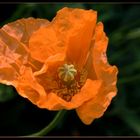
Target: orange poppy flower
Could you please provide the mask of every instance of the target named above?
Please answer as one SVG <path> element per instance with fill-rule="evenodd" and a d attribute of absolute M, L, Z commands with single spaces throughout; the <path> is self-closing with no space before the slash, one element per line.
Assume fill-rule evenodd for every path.
<path fill-rule="evenodd" d="M 34 104 L 41 108 L 45 108 L 49 110 L 59 110 L 64 109 L 68 110 L 75 109 L 82 122 L 89 125 L 95 119 L 101 117 L 109 105 L 112 99 L 116 94 L 117 90 L 116 85 L 118 71 L 116 66 L 110 66 L 107 60 L 106 52 L 108 41 L 107 37 L 103 30 L 103 24 L 100 22 L 96 24 L 97 16 L 97 12 L 92 10 L 86 10 L 75 8 L 68 8 L 66 7 L 57 12 L 56 17 L 50 22 L 44 19 L 35 19 L 33 18 L 21 19 L 3 26 L 0 30 L 0 81 L 1 83 L 14 86 L 19 94 L 24 97 L 29 99 Z"/>

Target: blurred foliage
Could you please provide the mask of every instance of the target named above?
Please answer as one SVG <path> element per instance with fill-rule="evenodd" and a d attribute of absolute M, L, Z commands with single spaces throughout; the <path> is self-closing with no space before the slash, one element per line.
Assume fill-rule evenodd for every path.
<path fill-rule="evenodd" d="M 8 86 L 1 84 L 0 85 L 0 102 L 5 102 L 11 100 L 17 95 L 13 87 L 12 86 Z"/>
<path fill-rule="evenodd" d="M 98 21 L 102 21 L 104 24 L 104 29 L 106 33 L 109 38 L 108 51 L 107 49 L 108 60 L 110 64 L 115 65 L 119 68 L 118 83 L 118 92 L 117 96 L 113 99 L 111 104 L 105 113 L 103 117 L 95 120 L 91 125 L 87 126 L 82 123 L 76 114 L 74 110 L 68 112 L 63 121 L 53 131 L 48 134 L 51 136 L 83 136 L 81 135 L 88 136 L 139 136 L 140 134 L 140 69 L 140 5 L 134 4 L 129 5 L 127 4 L 116 4 L 78 3 L 49 3 L 43 4 L 30 3 L 26 4 L 1 4 L 0 7 L 1 12 L 0 27 L 7 23 L 23 17 L 31 17 L 46 18 L 50 20 L 55 16 L 57 11 L 65 6 L 69 7 L 89 9 L 98 10 Z M 26 135 L 38 131 L 47 125 L 54 117 L 56 112 L 51 112 L 47 110 L 38 108 L 27 100 L 19 96 L 14 88 L 0 84 L 0 135 Z"/>

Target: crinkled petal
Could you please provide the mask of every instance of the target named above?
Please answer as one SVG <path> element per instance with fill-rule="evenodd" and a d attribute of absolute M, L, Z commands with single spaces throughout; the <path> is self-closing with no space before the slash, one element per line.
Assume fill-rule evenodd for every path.
<path fill-rule="evenodd" d="M 96 18 L 97 14 L 96 12 L 91 10 L 87 11 L 80 9 L 64 8 L 58 11 L 56 16 L 51 23 L 47 26 L 38 30 L 38 31 L 33 34 L 29 42 L 29 46 L 32 57 L 42 62 L 46 62 L 45 61 L 49 56 L 54 55 L 57 53 L 61 53 L 66 51 L 67 49 L 67 61 L 69 61 L 72 63 L 79 64 L 79 66 L 83 65 L 83 63 L 85 63 L 88 50 L 90 46 L 90 42 L 93 34 L 96 22 Z"/>
<path fill-rule="evenodd" d="M 91 81 L 93 80 L 88 79 L 85 84 L 82 88 L 80 92 L 73 96 L 72 100 L 69 102 L 66 101 L 59 97 L 54 93 L 52 93 L 52 92 L 48 94 L 48 96 L 47 100 L 42 99 L 38 105 L 42 108 L 46 108 L 50 110 L 54 110 L 67 109 L 67 110 L 74 109 L 78 107 L 84 103 L 85 102 L 93 98 L 97 94 L 99 89 L 100 89 L 101 85 L 101 81 L 97 80 L 95 81 Z"/>
<path fill-rule="evenodd" d="M 43 86 L 39 84 L 35 78 L 32 71 L 30 67 L 22 66 L 20 70 L 20 75 L 16 81 L 14 85 L 14 87 L 15 87 L 17 91 L 22 97 L 27 98 L 34 104 L 37 105 L 38 103 L 38 101 L 42 100 L 40 99 L 45 99 L 46 101 L 47 97 L 47 94 L 43 87 L 41 87 Z"/>
<path fill-rule="evenodd" d="M 51 110 L 69 109 L 73 109 L 76 108 L 82 104 L 86 101 L 92 98 L 97 94 L 102 82 L 98 80 L 93 81 L 89 79 L 87 80 L 85 84 L 82 88 L 80 92 L 73 96 L 71 101 L 69 102 L 66 101 L 61 98 L 54 93 L 53 94 L 52 90 L 60 88 L 58 86 L 57 79 L 55 79 L 57 72 L 58 67 L 65 63 L 65 54 L 56 54 L 56 55 L 49 57 L 46 61 L 44 65 L 40 71 L 35 72 L 34 75 L 35 78 L 39 84 L 43 86 L 47 94 L 47 101 L 45 97 L 39 100 L 37 105 L 41 108 L 45 108 Z"/>
<path fill-rule="evenodd" d="M 9 34 L 4 31 L 0 29 L 0 76 L 0 81 L 1 83 L 5 82 L 4 83 L 9 85 L 9 84 L 13 85 L 12 84 L 17 77 L 19 73 L 20 66 L 27 62 L 28 55 L 28 51 L 26 49 L 24 45 L 14 38 L 10 36 L 9 35 Z"/>
<path fill-rule="evenodd" d="M 14 68 L 10 65 L 5 63 L 5 64 L 2 65 L 1 63 L 0 70 L 0 83 L 2 83 L 8 85 L 14 85 L 15 78 L 16 80 L 18 75 L 18 74 Z"/>
<path fill-rule="evenodd" d="M 33 32 L 34 32 L 41 27 L 42 27 L 48 24 L 49 21 L 42 19 L 38 19 L 30 18 L 24 19 L 25 18 L 18 20 L 5 25 L 0 29 L 0 62 L 1 60 L 0 67 L 0 80 L 1 82 L 9 85 L 17 79 L 17 75 L 19 75 L 19 72 L 20 68 L 23 64 L 30 65 L 34 70 L 38 70 L 38 66 L 39 68 L 41 64 L 29 57 L 29 53 L 27 45 L 28 43 L 28 41 Z"/>
<path fill-rule="evenodd" d="M 29 41 L 29 47 L 31 54 L 32 57 L 37 60 L 41 62 L 45 62 L 47 58 L 58 53 L 62 53 L 66 51 L 66 47 L 67 38 L 68 34 L 72 28 L 70 23 L 67 19 L 67 11 L 66 13 L 62 13 L 66 15 L 62 15 L 58 13 L 62 10 L 60 10 L 57 14 L 56 16 L 51 23 L 47 26 L 38 30 L 36 33 L 34 33 Z"/>
<path fill-rule="evenodd" d="M 51 78 L 55 77 L 54 76 L 53 73 L 54 71 L 55 73 L 58 66 L 56 66 L 64 62 L 64 55 L 62 54 L 58 54 L 54 56 L 50 56 L 52 57 L 48 59 L 40 71 L 33 73 L 32 73 L 31 69 L 30 69 L 26 67 L 21 68 L 21 76 L 17 82 L 16 88 L 21 96 L 28 98 L 28 99 L 39 107 L 41 108 L 45 108 L 51 110 L 55 110 L 66 109 L 71 110 L 69 109 L 74 109 L 78 107 L 95 96 L 100 88 L 102 83 L 98 80 L 93 81 L 89 79 L 87 80 L 85 84 L 82 88 L 80 92 L 73 96 L 72 100 L 69 102 L 66 101 L 61 98 L 54 93 L 46 89 L 49 88 L 54 88 L 58 85 L 55 85 L 55 83 Z M 55 71 L 52 70 L 56 69 L 55 70 Z"/>
<path fill-rule="evenodd" d="M 79 71 L 83 67 L 87 60 L 88 53 L 90 48 L 91 41 L 95 28 L 97 17 L 97 12 L 92 10 L 87 10 L 87 11 L 80 9 L 74 9 L 70 11 L 67 9 L 65 9 L 61 12 L 68 12 L 70 13 L 68 18 L 69 20 L 74 26 L 69 36 L 67 48 L 67 60 L 74 64 L 78 67 Z"/>
<path fill-rule="evenodd" d="M 65 54 L 59 54 L 59 53 L 53 56 L 50 56 L 46 61 L 42 68 L 38 71 L 34 72 L 34 76 L 35 76 L 39 84 L 40 83 L 44 88 L 45 89 L 47 90 L 45 91 L 52 90 L 53 88 L 57 88 L 57 82 L 55 78 L 56 78 L 57 71 L 58 67 L 62 65 L 64 62 L 65 58 Z"/>
<path fill-rule="evenodd" d="M 34 33 L 29 41 L 29 49 L 31 53 L 31 56 L 35 59 L 41 62 L 45 62 L 47 58 L 58 53 L 63 53 L 64 51 L 64 47 L 60 46 L 59 45 L 59 41 L 57 37 L 56 33 L 53 27 L 53 25 L 52 27 L 50 23 L 48 26 L 40 29 Z"/>
<path fill-rule="evenodd" d="M 84 124 L 88 125 L 92 123 L 94 119 L 100 118 L 103 115 L 107 108 L 110 104 L 112 99 L 116 94 L 117 90 L 115 86 L 113 86 L 110 88 L 105 89 L 102 85 L 102 89 L 100 89 L 98 94 L 96 94 L 96 96 L 92 99 L 86 102 L 76 109 L 76 111 L 79 117 Z"/>
<path fill-rule="evenodd" d="M 93 57 L 92 53 L 91 53 L 93 48 L 90 48 L 90 53 L 89 53 L 87 61 L 84 67 L 87 71 L 88 73 L 87 78 L 89 78 L 93 80 L 96 80 L 97 78 L 94 68 L 93 63 Z"/>
<path fill-rule="evenodd" d="M 95 42 L 93 48 L 93 53 L 92 51 L 93 57 L 93 63 L 94 67 L 97 77 L 97 79 L 100 79 L 104 81 L 105 85 L 109 85 L 115 81 L 116 81 L 116 76 L 118 72 L 118 70 L 116 66 L 111 66 L 108 62 L 106 54 L 107 47 L 108 43 L 108 39 L 103 30 L 103 24 L 100 22 L 99 22 L 96 27 L 94 39 L 95 39 Z"/>
<path fill-rule="evenodd" d="M 20 41 L 25 44 L 28 45 L 29 39 L 33 32 L 34 32 L 40 28 L 44 26 L 48 25 L 49 21 L 45 19 L 41 19 L 37 18 L 36 19 L 32 17 L 28 17 L 30 18 L 23 18 L 7 24 L 2 27 L 2 31 L 3 30 L 11 36 L 19 41 Z"/>
<path fill-rule="evenodd" d="M 116 66 L 110 66 L 108 62 L 105 54 L 106 54 L 107 45 L 108 43 L 108 39 L 105 34 L 103 30 L 103 25 L 100 21 L 100 23 L 98 23 L 95 31 L 94 42 L 95 42 L 91 53 L 92 53 L 93 57 L 93 65 L 97 78 L 98 79 L 102 81 L 102 86 L 99 92 L 96 96 L 96 97 L 85 103 L 78 108 L 76 110 L 78 115 L 82 121 L 86 124 L 91 124 L 94 119 L 101 117 L 109 105 L 113 97 L 116 95 L 117 91 L 116 85 L 117 79 L 118 70 Z"/>
<path fill-rule="evenodd" d="M 3 53 L 3 55 L 7 55 L 7 57 L 11 56 L 13 53 L 13 55 L 16 54 L 21 55 L 22 59 L 24 56 L 24 58 L 28 56 L 28 48 L 27 50 L 26 46 L 16 39 L 8 34 L 8 33 L 1 29 L 0 30 L 0 36 L 1 48 L 0 50 L 4 51 L 2 52 L 0 52 L 1 54 Z"/>

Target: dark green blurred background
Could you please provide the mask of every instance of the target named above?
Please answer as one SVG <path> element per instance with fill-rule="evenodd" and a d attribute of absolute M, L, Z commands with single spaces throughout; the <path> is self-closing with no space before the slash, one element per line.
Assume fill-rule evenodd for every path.
<path fill-rule="evenodd" d="M 58 126 L 47 135 L 52 136 L 140 136 L 140 5 L 136 4 L 115 4 L 103 3 L 99 4 L 95 3 L 54 3 L 38 4 L 33 3 L 29 4 L 0 4 L 0 26 L 13 21 L 20 18 L 33 16 L 34 17 L 42 18 L 46 18 L 50 20 L 55 16 L 57 11 L 65 6 L 69 7 L 89 9 L 93 9 L 98 11 L 98 21 L 103 21 L 106 33 L 109 38 L 109 42 L 107 54 L 110 64 L 115 65 L 119 68 L 118 83 L 118 92 L 117 96 L 113 99 L 111 104 L 105 113 L 103 117 L 95 120 L 91 125 L 87 126 L 82 123 L 74 111 L 69 111 L 63 120 L 63 122 L 60 122 Z M 2 85 L 0 85 L 0 136 L 10 136 L 27 135 L 38 131 L 44 127 L 52 120 L 56 113 L 57 112 L 51 112 L 47 110 L 38 108 L 26 99 L 23 98 L 18 95 L 13 87 Z"/>

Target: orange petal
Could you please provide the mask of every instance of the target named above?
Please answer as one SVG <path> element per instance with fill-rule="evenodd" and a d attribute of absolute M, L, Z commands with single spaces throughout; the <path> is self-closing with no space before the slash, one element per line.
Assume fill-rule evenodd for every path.
<path fill-rule="evenodd" d="M 47 87 L 49 88 L 53 87 L 54 83 L 53 81 L 46 81 L 50 75 L 50 79 L 54 77 L 53 75 L 52 75 L 55 70 L 56 72 L 56 68 L 54 68 L 56 65 L 64 61 L 64 57 L 62 54 L 58 54 L 54 56 L 52 56 L 47 60 L 45 65 L 44 65 L 40 71 L 36 72 L 33 74 L 30 68 L 24 67 L 26 66 L 21 67 L 20 72 L 21 76 L 19 77 L 17 82 L 15 85 L 16 88 L 20 95 L 24 97 L 29 99 L 32 103 L 36 104 L 38 107 L 47 109 L 52 110 L 69 109 L 67 110 L 73 109 L 78 107 L 82 104 L 88 100 L 89 100 L 94 97 L 98 92 L 99 89 L 101 85 L 101 81 L 95 80 L 97 81 L 93 81 L 89 79 L 88 79 L 83 87 L 79 93 L 73 96 L 71 102 L 66 102 L 66 101 L 62 99 L 54 93 L 52 92 L 47 92 Z"/>
<path fill-rule="evenodd" d="M 103 89 L 100 90 L 98 94 L 96 94 L 96 97 L 86 102 L 82 105 L 76 109 L 76 111 L 79 117 L 83 123 L 88 125 L 92 123 L 94 119 L 101 117 L 103 115 L 107 108 L 110 104 L 112 99 L 116 94 L 117 90 L 115 86 L 113 87 L 112 87 L 105 89 L 103 88 L 105 87 L 102 87 Z"/>
<path fill-rule="evenodd" d="M 96 22 L 96 17 L 97 13 L 96 12 L 91 10 L 87 11 L 80 9 L 64 8 L 58 11 L 56 16 L 51 23 L 47 26 L 38 30 L 38 31 L 33 34 L 29 42 L 29 46 L 32 57 L 42 62 L 46 62 L 45 61 L 49 56 L 54 55 L 57 53 L 60 53 L 65 52 L 67 47 L 68 47 L 67 52 L 67 60 L 74 63 L 78 63 L 79 66 L 83 65 L 83 63 L 85 63 L 88 50 L 90 46 L 90 43 Z"/>
<path fill-rule="evenodd" d="M 56 88 L 57 86 L 57 81 L 54 80 L 56 80 L 55 77 L 56 79 L 57 70 L 59 66 L 63 65 L 65 57 L 65 54 L 57 54 L 53 56 L 50 56 L 46 61 L 42 68 L 38 71 L 34 72 L 34 76 L 35 76 L 39 84 L 40 83 L 44 88 L 45 89 L 47 90 L 45 91 L 51 90 L 49 89 Z"/>
<path fill-rule="evenodd" d="M 37 60 L 41 62 L 45 62 L 47 58 L 58 53 L 63 53 L 65 48 L 61 46 L 59 46 L 59 41 L 57 37 L 56 33 L 53 27 L 54 26 L 49 25 L 46 27 L 42 28 L 37 31 L 32 35 L 30 40 L 29 41 L 29 47 L 31 54 L 32 57 Z"/>
<path fill-rule="evenodd" d="M 29 41 L 29 47 L 31 54 L 32 57 L 37 60 L 44 63 L 48 57 L 50 57 L 52 55 L 56 55 L 58 53 L 65 53 L 66 47 L 66 45 L 68 33 L 71 28 L 70 29 L 69 24 L 72 25 L 65 18 L 67 18 L 67 13 L 63 13 L 63 15 L 61 15 L 58 13 L 62 10 L 60 10 L 57 14 L 55 18 L 53 20 L 49 25 L 45 27 L 40 29 L 34 33 Z"/>
<path fill-rule="evenodd" d="M 93 64 L 93 60 L 92 49 L 94 48 L 90 48 L 89 52 L 90 52 L 88 56 L 87 62 L 86 62 L 85 66 L 84 66 L 88 73 L 87 78 L 89 78 L 93 80 L 96 80 L 97 78 L 94 68 Z"/>
<path fill-rule="evenodd" d="M 11 52 L 12 54 L 12 52 L 23 55 L 23 56 L 27 56 L 28 55 L 28 51 L 25 45 L 20 42 L 16 39 L 8 34 L 8 33 L 1 29 L 0 30 L 0 40 L 2 44 L 1 43 L 2 47 L 7 46 L 7 47 Z"/>
<path fill-rule="evenodd" d="M 96 96 L 96 97 L 85 103 L 78 108 L 76 110 L 78 115 L 82 121 L 83 122 L 86 124 L 91 124 L 94 119 L 101 117 L 109 105 L 113 97 L 116 95 L 117 91 L 116 85 L 117 79 L 118 70 L 116 66 L 110 66 L 108 62 L 106 56 L 105 57 L 108 41 L 108 39 L 105 34 L 103 30 L 103 25 L 102 23 L 98 23 L 96 28 L 95 31 L 94 41 L 95 41 L 92 51 L 93 59 L 93 65 L 97 78 L 98 79 L 102 81 L 102 85 L 101 89 L 97 95 Z"/>
<path fill-rule="evenodd" d="M 8 63 L 8 70 L 10 65 L 11 68 L 13 72 L 13 69 L 18 72 L 21 66 L 21 65 L 25 64 L 31 67 L 35 70 L 34 71 L 39 69 L 41 64 L 38 62 L 32 59 L 29 55 L 28 49 L 26 45 L 28 45 L 28 41 L 33 32 L 34 32 L 41 27 L 46 26 L 49 22 L 48 20 L 42 19 L 26 18 L 28 19 L 23 18 L 21 19 L 10 23 L 3 26 L 0 30 L 0 41 L 1 47 L 0 54 L 3 59 L 3 63 Z M 5 74 L 6 74 L 8 72 L 6 69 Z M 2 65 L 2 64 L 0 65 L 1 67 Z M 3 71 L 2 69 L 1 71 Z"/>
<path fill-rule="evenodd" d="M 95 41 L 95 43 L 93 47 L 93 53 L 92 51 L 93 57 L 93 63 L 94 67 L 97 77 L 97 79 L 100 79 L 104 81 L 104 83 L 109 84 L 113 82 L 115 79 L 116 81 L 116 76 L 118 72 L 118 70 L 116 66 L 112 66 L 108 63 L 106 53 L 106 51 L 108 43 L 108 39 L 105 34 L 103 30 L 103 25 L 100 21 L 100 23 L 98 23 L 95 31 L 95 37 L 94 35 Z M 116 74 L 114 75 L 112 75 L 112 72 Z"/>
<path fill-rule="evenodd" d="M 27 62 L 28 54 L 28 53 L 24 45 L 19 42 L 19 41 L 12 37 L 7 33 L 1 29 L 0 30 L 0 71 L 1 75 L 0 78 L 0 82 L 4 83 L 9 85 L 10 84 L 12 85 L 14 81 L 17 77 L 19 72 L 20 66 Z"/>
<path fill-rule="evenodd" d="M 55 110 L 66 109 L 68 110 L 76 108 L 83 104 L 85 102 L 93 98 L 97 94 L 99 89 L 101 86 L 101 81 L 95 80 L 97 81 L 93 81 L 89 79 L 88 79 L 85 84 L 81 90 L 82 91 L 73 96 L 72 100 L 69 102 L 67 102 L 59 97 L 55 94 L 51 92 L 51 93 L 48 94 L 48 96 L 47 100 L 41 99 L 38 105 L 38 106 L 42 108 L 46 108 L 50 110 Z"/>
<path fill-rule="evenodd" d="M 90 48 L 91 41 L 95 28 L 97 17 L 97 12 L 92 10 L 86 10 L 78 9 L 74 9 L 70 11 L 66 9 L 67 10 L 63 10 L 63 12 L 69 12 L 69 23 L 70 21 L 73 25 L 73 28 L 70 33 L 69 36 L 68 42 L 67 55 L 67 60 L 71 62 L 72 63 L 77 65 L 79 70 L 81 70 L 81 69 L 87 60 L 88 53 Z"/>
<path fill-rule="evenodd" d="M 47 98 L 47 94 L 44 89 L 37 81 L 34 76 L 32 71 L 31 68 L 24 66 L 22 66 L 20 70 L 20 75 L 22 76 L 19 76 L 17 80 L 15 82 L 14 86 L 18 92 L 22 97 L 27 98 L 34 104 L 37 105 L 39 100 L 43 99 L 41 98 L 45 99 Z"/>
<path fill-rule="evenodd" d="M 28 43 L 29 39 L 33 32 L 34 32 L 40 28 L 41 27 L 46 26 L 49 22 L 49 21 L 45 19 L 41 19 L 37 18 L 37 19 L 30 17 L 28 18 L 23 18 L 7 24 L 2 27 L 2 31 L 3 30 L 11 36 L 19 41 L 20 41 L 25 44 L 28 45 Z"/>
<path fill-rule="evenodd" d="M 0 83 L 2 83 L 8 85 L 14 85 L 14 82 L 16 78 L 17 80 L 17 75 L 18 75 L 16 71 L 13 67 L 8 64 L 4 63 L 6 64 L 1 64 L 0 67 Z"/>

